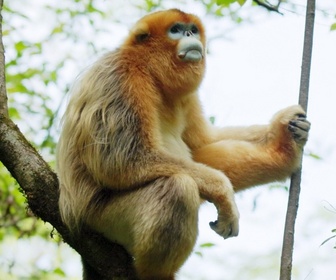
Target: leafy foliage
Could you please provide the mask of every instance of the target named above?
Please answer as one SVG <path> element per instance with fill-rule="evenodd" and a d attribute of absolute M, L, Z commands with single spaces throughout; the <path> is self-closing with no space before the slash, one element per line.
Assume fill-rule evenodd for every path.
<path fill-rule="evenodd" d="M 13 235 L 19 238 L 25 235 L 33 232 L 36 227 L 36 221 L 29 213 L 27 218 L 26 210 L 24 206 L 25 202 L 25 199 L 20 192 L 19 189 L 14 180 L 6 170 L 2 164 L 0 164 L 0 171 L 1 175 L 0 184 L 0 214 L 1 218 L 0 227 L 0 242 L 4 239 L 5 234 Z"/>

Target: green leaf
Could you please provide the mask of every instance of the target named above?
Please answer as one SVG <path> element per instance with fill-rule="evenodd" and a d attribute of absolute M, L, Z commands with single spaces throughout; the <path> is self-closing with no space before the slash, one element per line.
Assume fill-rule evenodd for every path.
<path fill-rule="evenodd" d="M 16 119 L 14 120 L 20 119 L 20 114 L 16 108 L 12 107 L 10 107 L 9 110 L 9 114 L 11 118 Z"/>
<path fill-rule="evenodd" d="M 330 28 L 330 31 L 332 31 L 336 30 L 336 23 L 333 23 Z"/>
<path fill-rule="evenodd" d="M 27 45 L 22 41 L 20 41 L 16 43 L 14 47 L 15 47 L 15 48 L 18 53 L 23 53 L 21 52 L 27 48 Z"/>
<path fill-rule="evenodd" d="M 199 246 L 202 248 L 210 248 L 215 246 L 215 244 L 213 243 L 208 242 L 210 243 L 204 243 Z"/>
<path fill-rule="evenodd" d="M 55 27 L 54 28 L 51 32 L 52 36 L 54 34 L 62 33 L 64 29 L 65 24 L 63 23 L 61 23 L 61 24 Z"/>
<path fill-rule="evenodd" d="M 246 0 L 237 0 L 238 4 L 241 6 L 243 6 L 246 2 Z"/>
<path fill-rule="evenodd" d="M 98 9 L 94 7 L 93 2 L 92 0 L 88 5 L 87 7 L 87 11 L 90 13 L 95 13 L 95 12 L 100 14 L 103 15 L 104 15 L 103 11 L 99 10 Z"/>
<path fill-rule="evenodd" d="M 201 252 L 197 251 L 194 253 L 200 257 L 203 257 L 203 254 Z"/>
<path fill-rule="evenodd" d="M 17 93 L 19 92 L 23 93 L 27 93 L 28 91 L 27 86 L 26 88 L 23 84 L 13 83 L 13 85 L 9 84 L 7 88 L 7 91 L 9 94 L 13 93 Z"/>
<path fill-rule="evenodd" d="M 234 3 L 235 2 L 244 1 L 246 0 L 217 0 L 216 4 L 217 2 L 217 6 L 218 5 L 227 7 Z"/>
<path fill-rule="evenodd" d="M 319 160 L 323 159 L 318 155 L 310 152 L 308 155 L 309 156 L 315 159 Z"/>
<path fill-rule="evenodd" d="M 56 268 L 53 272 L 54 274 L 65 277 L 66 275 L 66 273 L 60 268 Z"/>

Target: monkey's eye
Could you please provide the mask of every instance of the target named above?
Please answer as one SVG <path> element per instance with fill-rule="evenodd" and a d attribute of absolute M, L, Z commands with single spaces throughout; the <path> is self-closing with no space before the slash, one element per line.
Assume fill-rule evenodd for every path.
<path fill-rule="evenodd" d="M 172 39 L 174 40 L 178 40 L 182 38 L 183 37 L 183 33 L 185 29 L 185 28 L 184 24 L 180 23 L 176 23 L 170 27 L 168 32 L 168 36 Z"/>
<path fill-rule="evenodd" d="M 191 32 L 194 34 L 198 34 L 199 32 L 199 31 L 196 25 L 193 25 L 191 28 Z"/>
<path fill-rule="evenodd" d="M 180 24 L 176 24 L 172 26 L 170 30 L 170 33 L 175 34 L 180 33 L 181 31 L 181 26 Z"/>

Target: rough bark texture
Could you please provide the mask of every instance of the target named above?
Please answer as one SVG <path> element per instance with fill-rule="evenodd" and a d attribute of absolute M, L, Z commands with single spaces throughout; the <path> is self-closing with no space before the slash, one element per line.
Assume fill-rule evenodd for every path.
<path fill-rule="evenodd" d="M 58 205 L 59 190 L 57 176 L 34 148 L 26 139 L 15 124 L 8 118 L 6 86 L 5 85 L 5 67 L 4 50 L 2 40 L 2 18 L 0 13 L 0 124 L 0 160 L 18 182 L 26 197 L 29 207 L 35 215 L 54 226 L 68 244 L 76 250 L 82 257 L 83 261 L 89 269 L 86 271 L 87 279 L 97 280 L 102 279 L 135 279 L 132 259 L 122 247 L 116 244 L 109 243 L 106 239 L 88 229 L 84 229 L 79 236 L 73 237 L 61 221 Z M 1 13 L 3 1 L 0 0 L 0 11 Z"/>
<path fill-rule="evenodd" d="M 6 86 L 5 81 L 5 65 L 4 48 L 2 38 L 2 17 L 1 13 L 0 14 L 0 39 L 1 37 L 0 44 L 0 114 L 2 114 L 8 117 L 7 102 Z M 3 0 L 0 0 L 0 11 L 1 12 L 3 6 Z"/>

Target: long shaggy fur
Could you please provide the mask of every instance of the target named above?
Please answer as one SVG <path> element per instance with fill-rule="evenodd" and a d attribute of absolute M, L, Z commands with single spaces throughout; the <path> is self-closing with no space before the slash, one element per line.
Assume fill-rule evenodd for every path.
<path fill-rule="evenodd" d="M 237 235 L 239 214 L 234 199 L 234 192 L 256 185 L 286 178 L 298 168 L 303 147 L 307 140 L 310 125 L 299 106 L 292 106 L 277 113 L 269 125 L 227 128 L 211 127 L 203 115 L 200 103 L 196 92 L 203 78 L 205 66 L 205 35 L 203 26 L 196 16 L 175 9 L 147 15 L 137 23 L 124 43 L 116 50 L 105 55 L 81 75 L 72 90 L 70 100 L 63 119 L 63 126 L 57 150 L 57 165 L 60 182 L 60 195 L 59 204 L 63 222 L 75 233 L 85 223 L 112 241 L 123 245 L 135 259 L 135 266 L 140 279 L 172 279 L 192 250 L 197 236 L 198 209 L 202 199 L 213 203 L 218 211 L 217 221 L 210 224 L 213 230 L 225 238 Z M 169 29 L 177 23 L 187 29 L 192 25 L 198 28 L 199 34 L 194 35 L 203 47 L 200 61 L 184 61 L 179 55 L 179 40 L 168 37 Z"/>

